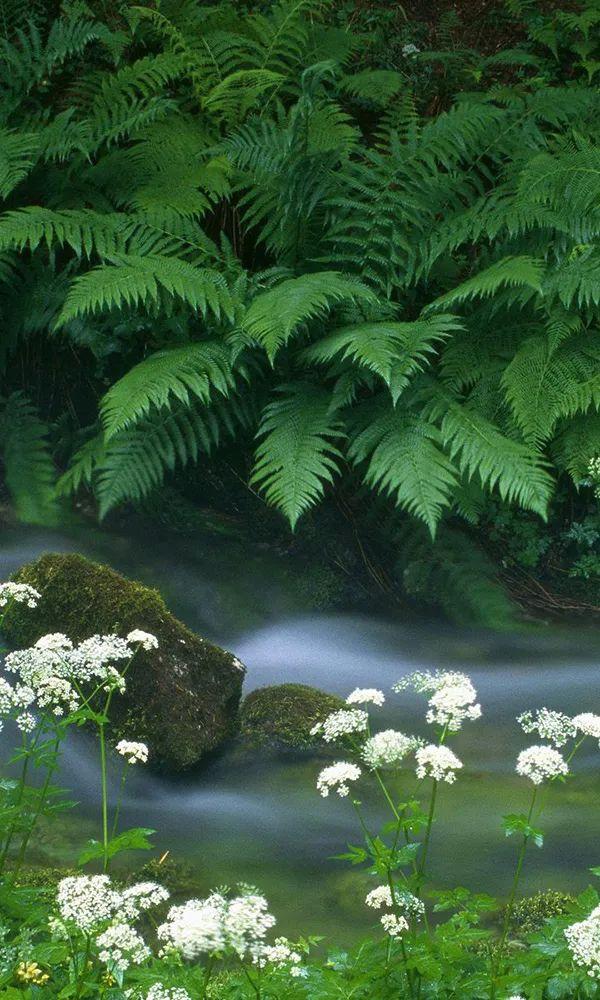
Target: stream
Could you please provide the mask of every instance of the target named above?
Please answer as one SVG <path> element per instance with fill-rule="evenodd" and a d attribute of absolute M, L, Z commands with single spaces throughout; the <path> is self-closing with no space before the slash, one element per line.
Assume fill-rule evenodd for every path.
<path fill-rule="evenodd" d="M 467 725 L 451 744 L 465 765 L 454 786 L 442 786 L 430 853 L 431 872 L 438 887 L 462 886 L 505 895 L 518 845 L 503 835 L 501 816 L 525 809 L 531 787 L 514 773 L 515 755 L 533 739 L 522 734 L 514 719 L 524 709 L 545 706 L 569 712 L 600 711 L 600 688 L 594 631 L 548 628 L 517 635 L 481 633 L 433 622 L 419 624 L 338 613 L 316 614 L 307 610 L 306 600 L 281 561 L 266 551 L 249 552 L 239 542 L 211 537 L 201 540 L 138 533 L 128 537 L 99 529 L 75 528 L 59 532 L 34 529 L 5 529 L 0 546 L 0 580 L 44 551 L 78 551 L 159 589 L 172 610 L 194 630 L 233 651 L 247 667 L 246 689 L 294 680 L 344 695 L 355 686 L 380 687 L 387 693 L 386 705 L 373 711 L 375 725 L 426 734 L 423 699 L 390 693 L 391 684 L 411 669 L 438 667 L 463 670 L 473 677 L 483 709 L 483 719 Z M 241 881 L 257 885 L 268 897 L 283 934 L 322 934 L 338 944 L 353 942 L 375 923 L 362 901 L 372 882 L 334 856 L 361 839 L 350 803 L 335 796 L 322 800 L 314 786 L 321 762 L 313 757 L 269 752 L 244 753 L 235 748 L 210 761 L 199 773 L 170 781 L 137 769 L 129 785 L 123 823 L 156 828 L 156 848 L 188 862 L 196 871 L 194 893 Z M 583 889 L 592 878 L 586 869 L 600 863 L 599 748 L 590 739 L 576 762 L 576 777 L 550 789 L 542 826 L 546 835 L 544 849 L 530 848 L 523 883 L 525 891 L 550 887 L 571 892 Z M 96 792 L 99 776 L 94 748 L 83 735 L 67 746 L 61 779 L 81 804 L 86 822 L 65 820 L 62 840 L 48 848 L 64 861 L 72 861 L 83 836 L 97 835 Z M 387 818 L 375 793 L 363 799 L 374 828 Z M 406 794 L 415 786 L 407 772 Z"/>

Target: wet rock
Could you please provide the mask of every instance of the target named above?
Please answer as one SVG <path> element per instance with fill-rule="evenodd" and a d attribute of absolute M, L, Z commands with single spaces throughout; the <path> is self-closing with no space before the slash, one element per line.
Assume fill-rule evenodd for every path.
<path fill-rule="evenodd" d="M 308 749 L 322 745 L 320 740 L 309 733 L 312 727 L 332 712 L 344 706 L 344 702 L 338 697 L 307 685 L 289 683 L 256 689 L 245 698 L 241 710 L 241 735 L 246 745 L 294 749 Z"/>
<path fill-rule="evenodd" d="M 137 653 L 127 677 L 127 692 L 114 700 L 112 737 L 144 741 L 150 748 L 152 765 L 165 771 L 178 772 L 196 765 L 205 755 L 217 749 L 236 732 L 239 703 L 245 668 L 233 655 L 196 635 L 170 613 L 158 592 L 123 576 L 108 567 L 74 554 L 48 554 L 20 568 L 13 578 L 17 581 L 30 584 L 40 591 L 42 598 L 35 610 L 16 604 L 7 609 L 3 629 L 6 638 L 15 647 L 28 647 L 44 634 L 60 631 L 76 642 L 98 633 L 114 633 L 124 636 L 134 628 L 155 634 L 159 641 L 159 649 Z"/>

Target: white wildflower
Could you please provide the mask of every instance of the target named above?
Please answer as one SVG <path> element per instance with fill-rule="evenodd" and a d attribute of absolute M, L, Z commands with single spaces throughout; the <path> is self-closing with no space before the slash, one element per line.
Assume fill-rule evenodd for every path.
<path fill-rule="evenodd" d="M 575 964 L 585 969 L 589 977 L 593 979 L 600 978 L 600 907 L 596 907 L 587 918 L 565 928 L 564 933 Z"/>
<path fill-rule="evenodd" d="M 534 745 L 522 751 L 517 758 L 516 771 L 519 775 L 530 779 L 537 786 L 547 779 L 552 779 L 569 773 L 568 765 L 560 753 L 552 747 L 544 745 Z"/>
<path fill-rule="evenodd" d="M 311 735 L 321 735 L 326 742 L 334 742 L 342 737 L 356 733 L 364 733 L 368 726 L 368 713 L 362 710 L 354 709 L 342 709 L 332 713 L 322 722 L 317 723 L 311 730 Z"/>
<path fill-rule="evenodd" d="M 406 43 L 402 48 L 402 55 L 406 58 L 410 56 L 418 54 L 420 50 L 417 46 L 412 43 Z"/>
<path fill-rule="evenodd" d="M 133 920 L 141 913 L 166 901 L 170 894 L 162 885 L 148 881 L 134 884 L 121 891 L 121 900 L 122 914 Z"/>
<path fill-rule="evenodd" d="M 381 885 L 370 891 L 365 900 L 366 905 L 372 908 L 377 909 L 394 907 L 400 910 L 405 914 L 416 918 L 423 916 L 425 909 L 423 902 L 413 894 L 407 890 L 395 887 L 393 895 L 389 885 Z"/>
<path fill-rule="evenodd" d="M 320 773 L 317 780 L 317 789 L 323 797 L 328 797 L 330 790 L 335 789 L 340 796 L 344 797 L 348 796 L 349 792 L 348 782 L 357 781 L 361 774 L 361 770 L 356 764 L 340 761 L 323 769 Z"/>
<path fill-rule="evenodd" d="M 383 768 L 391 768 L 399 765 L 406 756 L 418 748 L 422 742 L 418 738 L 406 735 L 393 729 L 389 729 L 380 732 L 367 739 L 361 751 L 362 758 L 370 769 Z"/>
<path fill-rule="evenodd" d="M 140 644 L 143 649 L 150 650 L 157 648 L 159 644 L 156 636 L 152 634 L 139 629 L 134 629 L 127 636 L 127 642 L 133 645 Z"/>
<path fill-rule="evenodd" d="M 542 739 L 547 740 L 556 747 L 562 747 L 571 739 L 576 736 L 577 728 L 572 719 L 566 714 L 543 707 L 535 711 L 527 711 L 518 716 L 517 720 L 526 734 L 537 733 Z"/>
<path fill-rule="evenodd" d="M 390 889 L 389 885 L 380 885 L 369 892 L 365 899 L 365 904 L 369 907 L 376 909 L 379 909 L 384 906 L 389 907 L 393 905 L 391 889 Z"/>
<path fill-rule="evenodd" d="M 126 758 L 127 762 L 131 765 L 138 763 L 145 763 L 148 761 L 149 751 L 148 747 L 145 743 L 125 740 L 120 740 L 116 745 L 115 750 L 122 756 Z"/>
<path fill-rule="evenodd" d="M 146 994 L 144 1000 L 192 1000 L 190 994 L 184 989 L 180 987 L 166 987 L 159 983 L 155 983 L 150 988 Z"/>
<path fill-rule="evenodd" d="M 225 897 L 218 893 L 214 893 L 205 900 L 192 899 L 181 905 L 171 907 L 166 920 L 157 930 L 157 936 L 167 947 L 180 953 L 184 959 L 194 960 L 203 954 L 212 954 L 223 951 L 227 944 L 223 919 L 227 904 Z"/>
<path fill-rule="evenodd" d="M 299 953 L 293 949 L 286 937 L 276 938 L 273 945 L 264 945 L 260 946 L 254 955 L 253 962 L 261 968 L 268 964 L 281 968 L 298 965 L 301 961 L 301 957 Z"/>
<path fill-rule="evenodd" d="M 99 959 L 113 971 L 123 972 L 132 964 L 136 965 L 140 964 L 150 957 L 151 953 L 140 934 L 127 923 L 119 922 L 111 925 L 101 934 L 96 939 L 96 944 L 99 950 L 98 955 Z"/>
<path fill-rule="evenodd" d="M 267 933 L 276 923 L 276 919 L 268 910 L 267 900 L 263 896 L 253 893 L 249 893 L 234 898 L 230 900 L 224 915 L 224 926 L 228 944 L 241 959 L 248 953 L 252 954 L 254 950 L 263 940 Z"/>
<path fill-rule="evenodd" d="M 580 733 L 591 736 L 600 740 L 600 716 L 592 713 L 581 713 L 572 719 L 573 724 Z"/>
<path fill-rule="evenodd" d="M 34 645 L 35 649 L 49 650 L 57 652 L 69 650 L 73 650 L 73 643 L 67 636 L 62 633 L 50 633 L 39 638 Z"/>
<path fill-rule="evenodd" d="M 33 732 L 35 730 L 37 723 L 35 716 L 30 712 L 22 712 L 15 719 L 18 729 L 22 732 L 26 734 Z"/>
<path fill-rule="evenodd" d="M 387 914 L 383 914 L 380 919 L 384 930 L 392 937 L 399 937 L 410 928 L 407 921 L 403 916 L 399 916 L 393 913 L 389 913 Z"/>
<path fill-rule="evenodd" d="M 438 671 L 434 673 L 427 671 L 417 671 L 403 678 L 394 685 L 393 689 L 398 692 L 411 688 L 417 692 L 430 694 L 426 719 L 428 723 L 446 727 L 452 732 L 460 730 L 464 721 L 478 719 L 481 715 L 481 706 L 476 702 L 477 692 L 470 678 L 463 673 L 452 671 Z"/>
<path fill-rule="evenodd" d="M 447 746 L 430 744 L 418 749 L 415 754 L 417 763 L 416 774 L 419 779 L 430 777 L 437 781 L 444 781 L 450 784 L 454 783 L 456 776 L 455 771 L 463 767 L 462 763 L 459 759 Z"/>
<path fill-rule="evenodd" d="M 371 703 L 379 707 L 383 705 L 385 701 L 384 693 L 381 690 L 373 688 L 355 688 L 347 697 L 345 702 L 349 705 L 357 704 L 362 705 Z"/>
<path fill-rule="evenodd" d="M 60 916 L 64 921 L 75 924 L 78 929 L 86 933 L 101 923 L 111 919 L 118 911 L 120 900 L 119 893 L 112 888 L 110 878 L 105 875 L 84 876 L 66 877 L 60 881 L 57 888 L 57 903 Z"/>
<path fill-rule="evenodd" d="M 24 603 L 30 608 L 35 608 L 38 602 L 41 598 L 41 594 L 34 588 L 27 584 L 11 582 L 0 583 L 0 608 L 5 607 L 11 598 L 18 603 Z"/>

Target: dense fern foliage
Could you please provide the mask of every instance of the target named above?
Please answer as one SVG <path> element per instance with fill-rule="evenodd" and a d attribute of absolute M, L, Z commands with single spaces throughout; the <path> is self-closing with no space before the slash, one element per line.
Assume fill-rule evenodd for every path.
<path fill-rule="evenodd" d="M 398 68 L 364 63 L 365 38 L 340 25 L 337 5 L 327 0 L 284 0 L 243 15 L 239 4 L 182 0 L 90 6 L 74 0 L 56 12 L 3 2 L 0 122 L 0 299 L 5 393 L 2 438 L 6 482 L 24 519 L 39 520 L 56 508 L 56 497 L 86 486 L 96 492 L 102 516 L 123 501 L 145 497 L 176 468 L 203 460 L 228 439 L 249 457 L 248 480 L 295 525 L 301 515 L 339 484 L 373 491 L 425 526 L 429 534 L 477 521 L 489 495 L 545 518 L 558 482 L 588 489 L 590 461 L 600 453 L 600 185 L 598 0 L 543 15 L 534 0 L 508 0 L 503 16 L 517 25 L 522 47 L 489 54 L 463 53 L 453 95 L 434 114 L 422 98 L 423 80 L 457 53 L 420 51 L 408 44 Z M 43 420 L 49 421 L 62 472 L 57 489 Z"/>

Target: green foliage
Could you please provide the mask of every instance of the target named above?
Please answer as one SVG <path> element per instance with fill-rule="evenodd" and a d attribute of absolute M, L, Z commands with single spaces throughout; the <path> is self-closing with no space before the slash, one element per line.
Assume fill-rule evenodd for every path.
<path fill-rule="evenodd" d="M 12 495 L 18 516 L 26 523 L 37 524 L 52 524 L 56 519 L 58 513 L 54 486 L 56 475 L 48 441 L 48 428 L 40 419 L 34 407 L 21 393 L 15 392 L 5 400 L 0 415 L 0 444 L 6 484 Z"/>
<path fill-rule="evenodd" d="M 462 520 L 475 525 L 486 497 L 545 516 L 557 489 L 587 490 L 585 470 L 599 452 L 600 232 L 595 0 L 572 11 L 533 12 L 532 4 L 514 2 L 500 20 L 519 40 L 483 53 L 457 42 L 457 15 L 442 16 L 435 27 L 436 51 L 425 51 L 423 27 L 380 7 L 350 16 L 328 2 L 293 0 L 251 8 L 224 1 L 207 7 L 194 0 L 121 6 L 73 3 L 29 17 L 10 0 L 1 44 L 5 87 L 0 106 L 0 289 L 7 396 L 24 390 L 40 402 L 40 418 L 58 428 L 62 496 L 84 487 L 95 493 L 102 517 L 124 501 L 144 499 L 174 472 L 231 440 L 248 466 L 248 480 L 295 526 L 300 516 L 336 488 L 381 493 L 399 529 L 407 516 L 419 518 L 432 536 Z M 57 391 L 46 394 L 37 373 L 51 355 L 60 375 Z M 74 356 L 82 377 L 66 385 Z M 437 88 L 434 65 L 444 66 L 444 84 Z M 394 34 L 386 58 L 383 35 Z"/>

